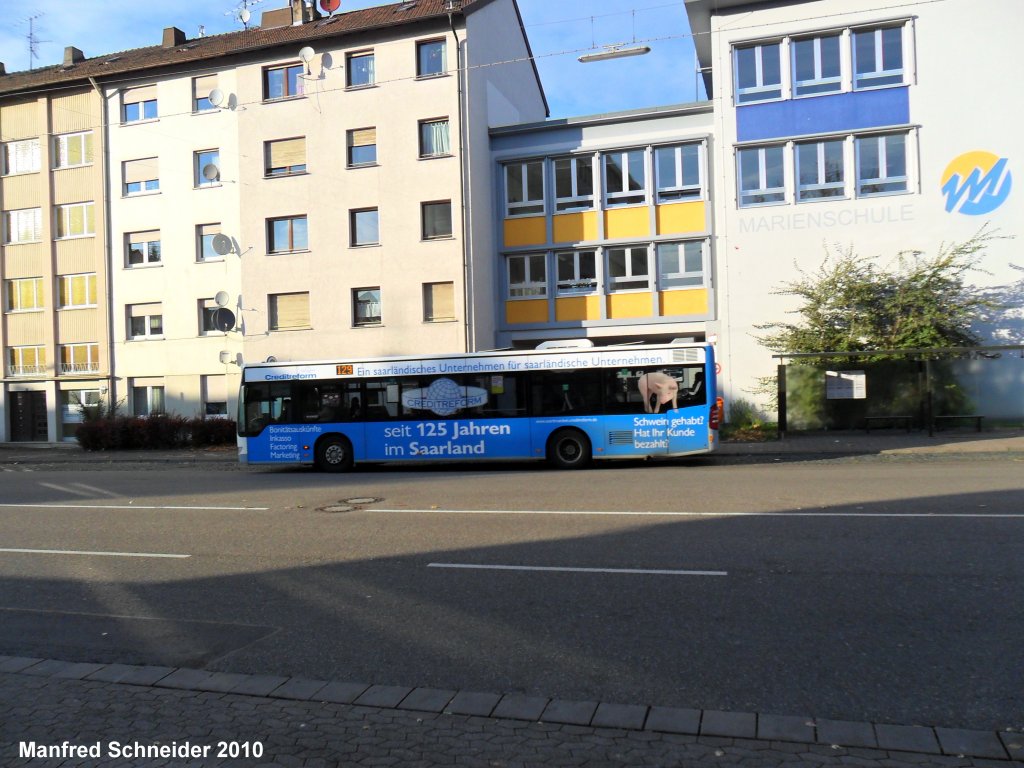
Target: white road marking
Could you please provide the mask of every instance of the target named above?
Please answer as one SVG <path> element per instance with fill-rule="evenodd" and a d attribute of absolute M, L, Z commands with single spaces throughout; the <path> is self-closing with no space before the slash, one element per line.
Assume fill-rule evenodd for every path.
<path fill-rule="evenodd" d="M 537 566 L 496 565 L 474 564 L 444 563 L 431 563 L 427 567 L 434 568 L 488 570 L 585 573 L 618 574 L 665 575 L 704 576 L 727 576 L 728 572 L 722 571 L 643 569 L 594 568 L 576 567 Z"/>
<path fill-rule="evenodd" d="M 64 493 L 67 493 L 78 496 L 84 496 L 88 497 L 94 495 L 93 493 L 73 488 L 52 483 L 43 482 L 39 482 L 38 485 Z"/>
<path fill-rule="evenodd" d="M 82 483 L 72 483 L 74 487 L 85 489 L 101 496 L 116 497 L 120 495 L 119 494 L 93 486 Z"/>
<path fill-rule="evenodd" d="M 129 504 L 125 505 L 99 505 L 70 503 L 62 504 L 28 504 L 2 503 L 0 508 L 26 508 L 49 509 L 96 509 L 119 510 L 181 510 L 204 511 L 269 511 L 268 507 L 232 507 L 210 506 L 162 506 Z"/>
<path fill-rule="evenodd" d="M 0 553 L 35 554 L 96 556 L 115 557 L 153 558 L 187 559 L 192 555 L 184 554 L 144 553 L 116 552 L 90 551 L 60 550 L 35 549 L 0 548 Z"/>
<path fill-rule="evenodd" d="M 810 511 L 714 512 L 636 511 L 534 510 L 475 510 L 379 508 L 363 510 L 372 513 L 451 514 L 486 515 L 542 515 L 565 516 L 623 516 L 646 517 L 709 517 L 713 518 L 732 517 L 836 517 L 859 518 L 919 518 L 1024 519 L 1024 513 L 891 513 Z"/>

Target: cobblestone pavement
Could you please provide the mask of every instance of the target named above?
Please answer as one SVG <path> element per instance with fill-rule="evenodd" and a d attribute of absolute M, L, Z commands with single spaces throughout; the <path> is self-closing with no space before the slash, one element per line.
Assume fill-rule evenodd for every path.
<path fill-rule="evenodd" d="M 692 736 L 654 731 L 591 727 L 530 720 L 434 712 L 339 704 L 316 700 L 301 700 L 41 676 L 27 673 L 0 673 L 0 766 L 188 767 L 225 766 L 236 768 L 263 766 L 334 768 L 362 766 L 514 768 L 520 766 L 670 766 L 703 768 L 722 767 L 852 766 L 896 768 L 903 766 L 984 766 L 1004 768 L 1024 765 L 1016 761 L 766 740 Z M 27 757 L 20 751 L 29 743 L 60 751 L 65 743 L 87 750 L 81 757 L 66 750 L 58 757 Z M 1019 735 L 1000 734 L 1008 751 L 1018 746 Z M 289 690 L 304 697 L 299 680 Z M 170 752 L 147 752 L 158 746 L 170 748 Z"/>

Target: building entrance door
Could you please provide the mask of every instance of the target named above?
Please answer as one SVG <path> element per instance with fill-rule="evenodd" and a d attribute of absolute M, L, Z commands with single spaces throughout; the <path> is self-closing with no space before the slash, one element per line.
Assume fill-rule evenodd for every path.
<path fill-rule="evenodd" d="M 10 412 L 11 416 L 11 442 L 45 442 L 48 438 L 48 425 L 46 399 L 46 392 L 10 392 L 11 404 Z"/>

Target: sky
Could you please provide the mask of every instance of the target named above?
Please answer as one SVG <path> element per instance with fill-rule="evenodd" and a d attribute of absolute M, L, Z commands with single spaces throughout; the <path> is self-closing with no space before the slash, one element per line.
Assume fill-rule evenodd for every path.
<path fill-rule="evenodd" d="M 587 115 L 689 102 L 706 98 L 694 74 L 694 55 L 683 0 L 518 0 L 553 118 Z M 208 36 L 242 29 L 235 15 L 243 0 L 174 0 L 165 4 L 135 0 L 79 0 L 74 5 L 30 0 L 8 9 L 0 23 L 0 58 L 9 73 L 61 63 L 65 46 L 74 45 L 90 57 L 161 43 L 162 28 L 176 25 L 190 38 L 198 36 L 201 24 Z M 649 55 L 583 64 L 577 60 L 580 55 L 611 44 L 634 42 L 652 47 Z M 263 10 L 286 6 L 286 0 L 248 0 L 254 24 Z M 342 0 L 340 12 L 387 4 L 378 0 Z M 29 47 L 30 19 L 37 57 L 30 59 Z"/>

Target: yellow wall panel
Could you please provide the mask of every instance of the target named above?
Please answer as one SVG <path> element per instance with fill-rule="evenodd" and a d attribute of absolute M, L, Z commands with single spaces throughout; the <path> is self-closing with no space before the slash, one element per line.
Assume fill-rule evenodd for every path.
<path fill-rule="evenodd" d="M 29 243 L 3 247 L 4 275 L 5 279 L 10 279 L 30 277 L 36 277 L 49 273 L 49 243 Z"/>
<path fill-rule="evenodd" d="M 598 220 L 596 211 L 586 211 L 577 213 L 561 214 L 553 216 L 553 241 L 558 243 L 588 241 L 596 240 L 598 236 Z"/>
<path fill-rule="evenodd" d="M 548 322 L 548 302 L 546 298 L 537 300 L 506 301 L 506 322 L 511 323 L 539 323 Z"/>
<path fill-rule="evenodd" d="M 556 299 L 556 321 L 563 322 L 594 320 L 601 320 L 601 299 L 598 295 L 589 296 L 569 297 Z"/>
<path fill-rule="evenodd" d="M 648 317 L 652 316 L 652 301 L 651 294 L 647 292 L 641 293 L 632 293 L 612 294 L 607 297 L 609 319 L 619 319 Z"/>
<path fill-rule="evenodd" d="M 80 167 L 64 169 L 53 175 L 54 185 L 54 203 L 58 205 L 77 202 L 95 200 L 99 175 L 98 166 L 92 165 Z"/>
<path fill-rule="evenodd" d="M 97 309 L 77 309 L 58 312 L 58 342 L 64 344 L 79 343 L 98 343 L 105 335 L 101 323 L 100 315 Z"/>
<path fill-rule="evenodd" d="M 0 132 L 3 136 L 3 141 L 9 141 L 40 136 L 44 133 L 45 127 L 41 120 L 41 113 L 38 101 L 32 100 L 15 104 L 10 104 L 0 107 Z"/>
<path fill-rule="evenodd" d="M 43 175 L 39 173 L 30 173 L 6 177 L 0 182 L 0 190 L 2 190 L 4 210 L 13 210 L 40 207 L 42 203 L 43 187 Z"/>
<path fill-rule="evenodd" d="M 90 89 L 66 96 L 55 97 L 51 100 L 52 130 L 56 134 L 90 130 L 96 122 L 98 118 L 99 109 L 94 109 L 95 92 Z"/>
<path fill-rule="evenodd" d="M 705 315 L 708 311 L 708 291 L 704 289 L 697 289 L 693 290 L 667 291 L 660 292 L 660 315 L 665 316 L 690 315 Z"/>
<path fill-rule="evenodd" d="M 546 216 L 530 217 L 504 219 L 504 246 L 511 247 L 546 244 Z"/>
<path fill-rule="evenodd" d="M 632 207 L 613 209 L 605 212 L 605 239 L 614 239 L 648 237 L 651 235 L 650 228 L 649 214 L 650 210 L 648 206 L 636 206 Z"/>
<path fill-rule="evenodd" d="M 34 312 L 5 313 L 7 337 L 6 344 L 10 346 L 32 346 L 46 343 L 47 326 L 51 321 L 50 307 L 46 307 L 44 311 Z"/>
<path fill-rule="evenodd" d="M 679 234 L 697 232 L 703 232 L 707 230 L 705 206 L 703 200 L 665 205 L 656 206 L 657 234 Z"/>
<path fill-rule="evenodd" d="M 72 274 L 88 272 L 98 272 L 103 262 L 103 254 L 102 245 L 98 238 L 77 238 L 55 242 L 56 264 L 56 274 Z"/>

